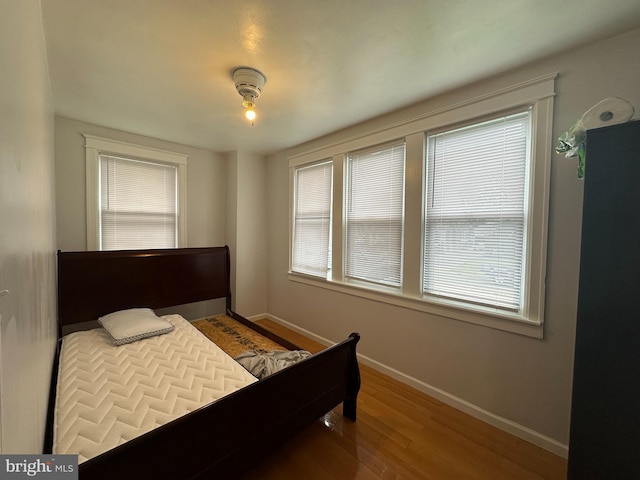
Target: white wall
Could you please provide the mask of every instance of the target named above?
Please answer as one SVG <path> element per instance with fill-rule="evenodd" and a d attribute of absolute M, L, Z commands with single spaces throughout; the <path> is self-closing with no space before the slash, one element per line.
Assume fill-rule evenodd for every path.
<path fill-rule="evenodd" d="M 54 169 L 53 164 L 53 117 L 40 4 L 39 0 L 0 0 L 0 97 L 0 290 L 9 290 L 8 294 L 0 297 L 0 453 L 41 453 L 42 449 L 56 329 Z"/>
<path fill-rule="evenodd" d="M 237 241 L 237 235 L 238 231 L 237 226 L 238 196 L 237 184 L 238 172 L 238 151 L 233 152 L 228 152 L 226 156 L 226 182 L 227 186 L 226 195 L 226 216 L 225 220 L 226 230 L 226 243 L 229 247 L 231 264 L 230 280 L 232 295 L 232 309 L 236 310 L 237 297 L 236 291 L 237 250 L 238 252 Z"/>
<path fill-rule="evenodd" d="M 289 192 L 288 156 L 368 133 L 379 128 L 553 72 L 558 72 L 554 113 L 554 140 L 583 113 L 602 98 L 613 96 L 625 98 L 640 109 L 640 57 L 637 52 L 640 41 L 640 29 L 625 35 L 549 58 L 497 77 L 488 79 L 269 157 L 267 165 L 268 243 L 268 306 L 270 314 L 332 341 L 342 340 L 353 330 L 362 334 L 359 352 L 413 384 L 558 453 L 565 454 L 568 440 L 574 341 L 576 319 L 583 183 L 576 177 L 576 161 L 552 154 L 545 327 L 544 340 L 538 340 L 289 281 L 287 277 Z"/>

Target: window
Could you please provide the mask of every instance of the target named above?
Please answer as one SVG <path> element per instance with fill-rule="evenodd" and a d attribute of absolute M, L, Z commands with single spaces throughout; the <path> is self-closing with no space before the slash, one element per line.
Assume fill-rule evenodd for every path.
<path fill-rule="evenodd" d="M 435 295 L 517 311 L 521 307 L 525 252 L 526 201 L 525 197 L 530 145 L 530 111 L 527 111 L 427 136 L 427 152 L 423 284 L 423 293 Z"/>
<path fill-rule="evenodd" d="M 174 248 L 186 245 L 186 156 L 165 151 L 94 137 L 86 135 L 87 184 L 87 242 L 89 250 Z"/>
<path fill-rule="evenodd" d="M 330 161 L 297 169 L 295 173 L 295 195 L 294 210 L 292 271 L 327 278 L 331 260 L 330 251 L 332 187 L 333 164 Z"/>
<path fill-rule="evenodd" d="M 541 338 L 543 334 L 549 177 L 552 145 L 552 120 L 555 73 L 453 105 L 367 134 L 291 157 L 291 258 L 289 280 L 458 320 Z M 332 183 L 323 182 L 323 208 L 308 209 L 316 214 L 303 214 L 317 190 L 301 186 L 300 176 L 325 162 L 332 164 Z M 305 240 L 302 228 L 303 222 L 314 226 L 322 240 Z"/>
<path fill-rule="evenodd" d="M 100 155 L 100 250 L 152 248 L 177 248 L 177 166 L 104 155 Z"/>
<path fill-rule="evenodd" d="M 401 286 L 402 266 L 405 147 L 403 142 L 350 153 L 347 158 L 347 172 L 345 228 L 346 234 L 345 263 L 345 274 L 347 278 L 396 287 Z"/>

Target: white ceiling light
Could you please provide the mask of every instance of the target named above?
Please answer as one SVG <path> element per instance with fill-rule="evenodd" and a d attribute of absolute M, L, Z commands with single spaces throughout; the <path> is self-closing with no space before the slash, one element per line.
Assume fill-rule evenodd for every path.
<path fill-rule="evenodd" d="M 256 116 L 255 111 L 255 100 L 260 96 L 263 87 L 266 82 L 266 76 L 256 69 L 249 67 L 241 66 L 233 69 L 231 75 L 235 83 L 238 93 L 244 98 L 242 103 L 245 108 L 245 115 L 247 119 L 251 121 L 252 125 Z"/>

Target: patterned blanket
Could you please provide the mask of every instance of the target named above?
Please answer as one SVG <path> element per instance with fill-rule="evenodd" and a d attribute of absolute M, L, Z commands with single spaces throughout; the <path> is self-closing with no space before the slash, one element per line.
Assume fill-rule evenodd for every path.
<path fill-rule="evenodd" d="M 277 350 L 288 350 L 275 342 L 263 336 L 246 326 L 224 314 L 194 321 L 191 324 L 217 345 L 229 355 L 234 358 L 248 350 L 252 350 L 258 353 L 265 354 L 270 351 Z"/>

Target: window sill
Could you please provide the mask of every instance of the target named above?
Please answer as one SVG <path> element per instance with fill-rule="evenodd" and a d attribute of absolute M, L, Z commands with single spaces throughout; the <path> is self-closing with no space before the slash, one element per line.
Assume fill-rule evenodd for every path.
<path fill-rule="evenodd" d="M 387 291 L 380 291 L 354 284 L 321 279 L 292 272 L 288 272 L 288 279 L 291 281 L 376 301 L 456 320 L 535 338 L 543 339 L 543 323 L 529 320 L 516 313 L 512 314 L 487 307 L 466 305 L 458 302 L 439 299 L 427 299 L 409 296 L 405 294 Z"/>

